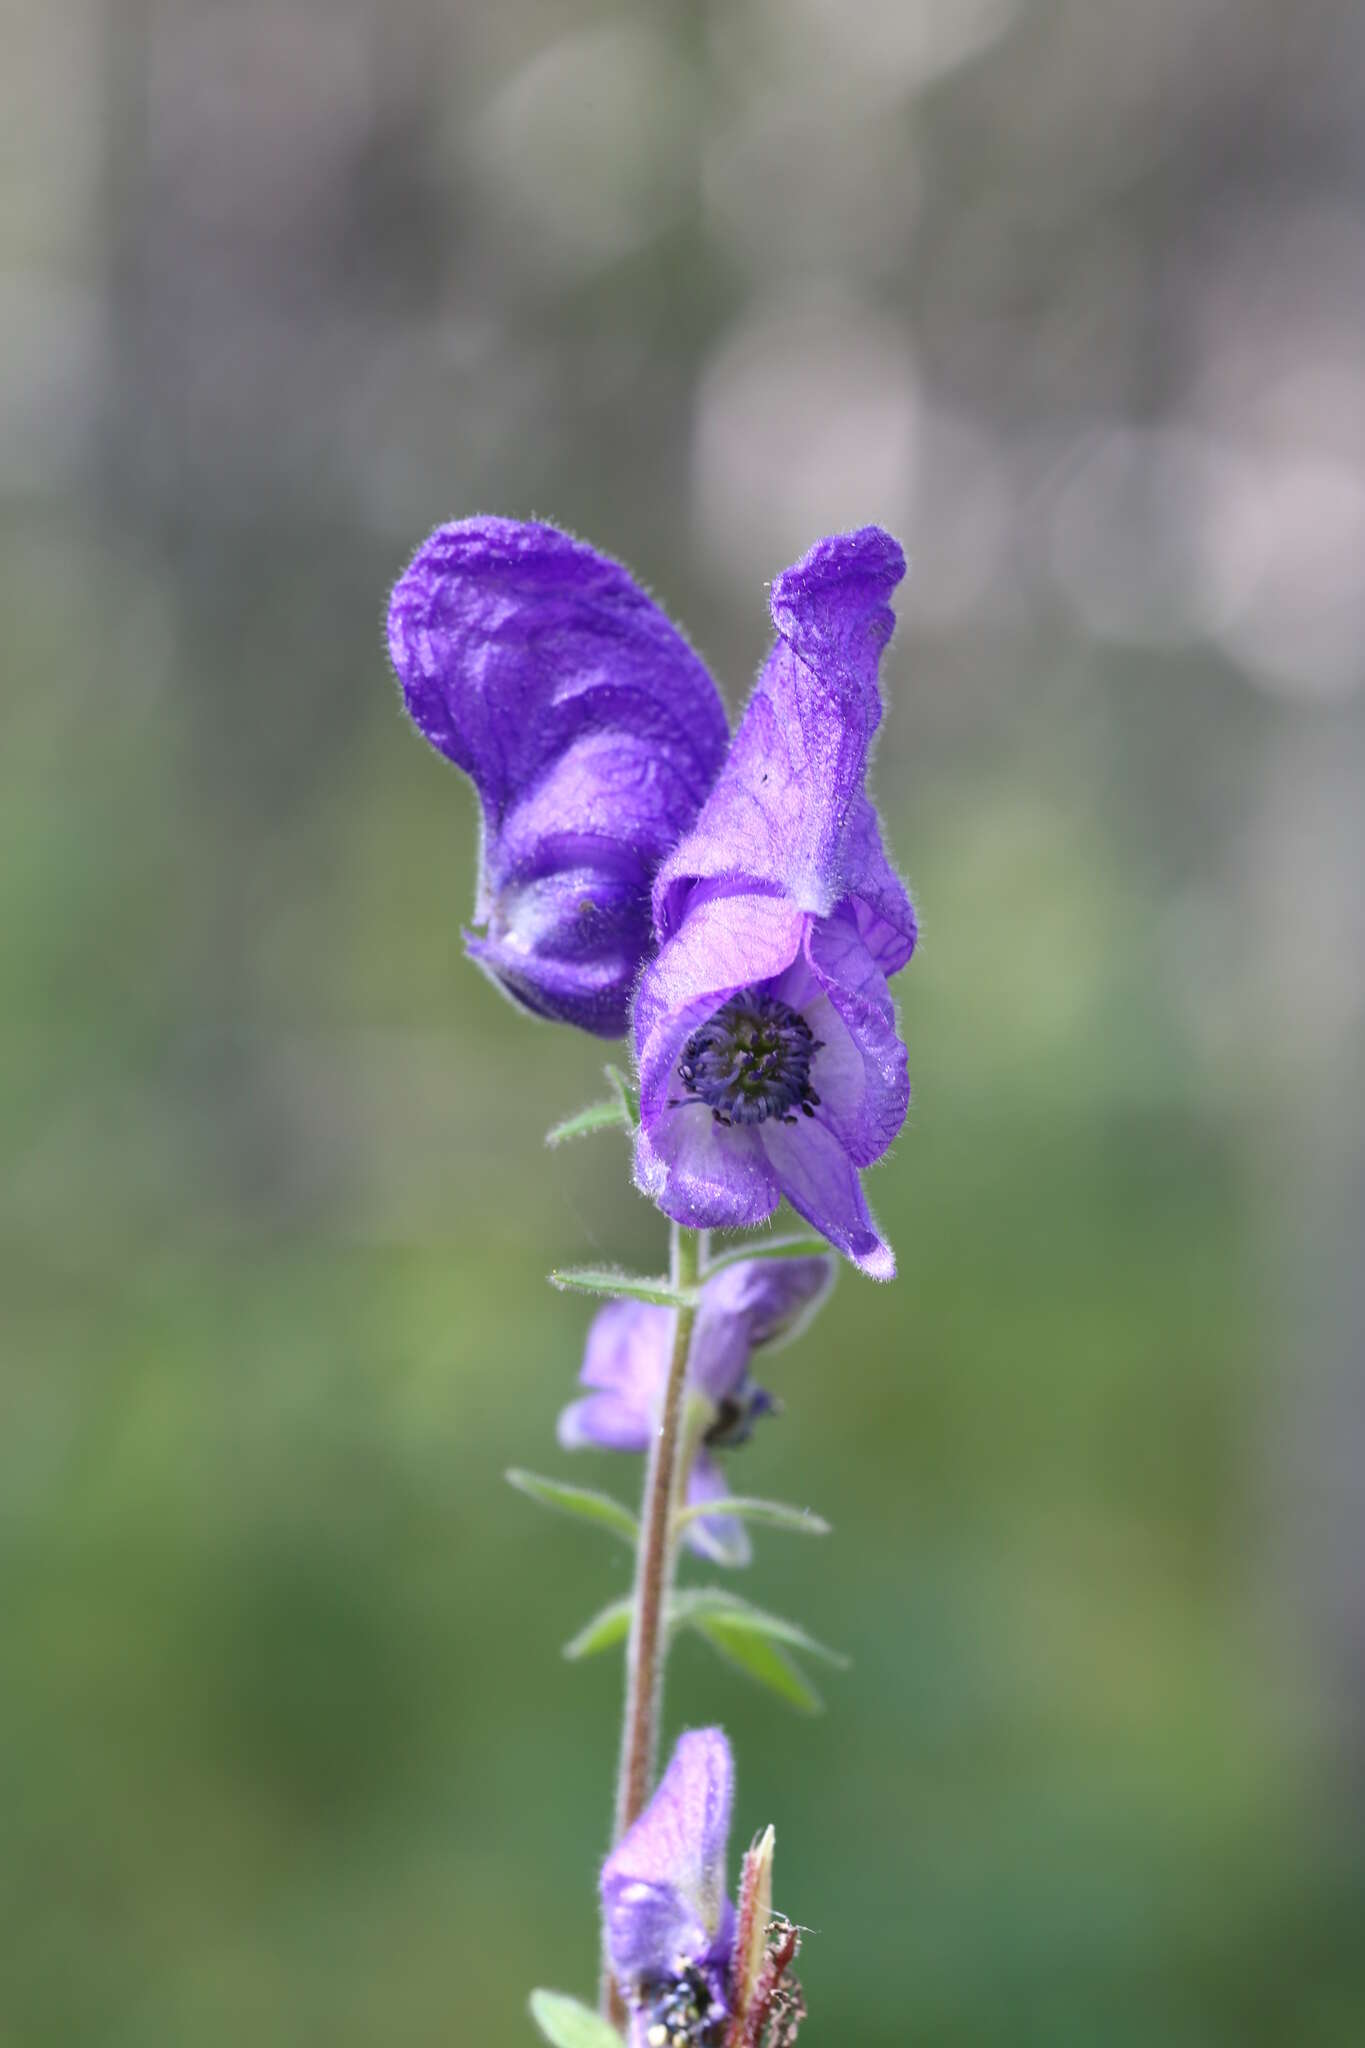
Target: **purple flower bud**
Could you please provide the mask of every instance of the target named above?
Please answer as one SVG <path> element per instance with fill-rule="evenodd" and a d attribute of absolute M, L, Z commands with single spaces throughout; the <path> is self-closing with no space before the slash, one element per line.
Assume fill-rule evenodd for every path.
<path fill-rule="evenodd" d="M 772 1397 L 749 1377 L 752 1351 L 787 1340 L 803 1328 L 832 1285 L 835 1263 L 826 1256 L 748 1260 L 722 1268 L 704 1283 L 688 1363 L 687 1428 L 695 1448 L 686 1483 L 689 1506 L 723 1499 L 732 1493 L 714 1453 L 745 1442 L 756 1419 L 773 1408 Z M 672 1346 L 673 1311 L 639 1301 L 613 1301 L 600 1311 L 590 1327 L 579 1383 L 593 1391 L 561 1412 L 558 1432 L 561 1445 L 644 1452 L 657 1430 Z M 747 1531 L 737 1516 L 705 1515 L 687 1525 L 690 1546 L 717 1562 L 742 1565 L 751 1556 Z"/>
<path fill-rule="evenodd" d="M 892 1277 L 895 1260 L 868 1210 L 858 1171 L 883 1155 L 904 1122 L 909 1099 L 906 1056 L 886 982 L 910 960 L 917 932 L 911 900 L 888 862 L 864 780 L 870 745 L 881 714 L 877 665 L 895 623 L 887 600 L 905 572 L 902 551 L 890 535 L 872 527 L 823 541 L 772 585 L 772 613 L 778 634 L 716 783 L 690 832 L 662 863 L 653 888 L 653 916 L 661 950 L 643 974 L 633 1016 L 642 1106 L 635 1162 L 636 1183 L 674 1220 L 695 1227 L 743 1227 L 764 1221 L 783 1197 L 839 1250 L 876 1278 Z"/>
<path fill-rule="evenodd" d="M 748 2048 L 794 2042 L 806 2005 L 790 1966 L 800 1946 L 798 1929 L 772 1910 L 773 1829 L 767 1829 L 744 1858 L 738 1914 L 726 1893 L 725 1866 L 733 1793 L 733 1760 L 721 1728 L 684 1733 L 651 1801 L 608 1858 L 600 1877 L 607 1955 L 630 2016 L 630 2048 Z"/>
<path fill-rule="evenodd" d="M 600 1880 L 608 1956 L 631 2015 L 631 2048 L 671 2048 L 675 2039 L 704 2048 L 720 2043 L 728 2023 L 735 1913 L 725 1889 L 725 1866 L 733 1792 L 733 1761 L 723 1730 L 714 1728 L 684 1733 L 650 1803 L 608 1857 Z"/>
<path fill-rule="evenodd" d="M 533 1013 L 607 1036 L 623 1033 L 639 968 L 653 950 L 649 890 L 658 864 L 692 824 L 721 764 L 728 738 L 724 708 L 707 670 L 676 629 L 620 566 L 551 526 L 480 517 L 437 529 L 420 549 L 393 592 L 388 621 L 389 650 L 411 717 L 432 746 L 467 773 L 476 786 L 483 810 L 476 921 L 484 930 L 465 937 L 469 953 L 507 993 Z"/>

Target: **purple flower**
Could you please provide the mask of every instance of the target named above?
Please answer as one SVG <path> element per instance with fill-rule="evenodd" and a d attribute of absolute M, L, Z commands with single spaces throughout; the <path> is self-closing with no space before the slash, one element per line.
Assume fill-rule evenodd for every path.
<path fill-rule="evenodd" d="M 633 1015 L 642 1112 L 635 1159 L 636 1183 L 678 1222 L 699 1227 L 751 1227 L 770 1215 L 782 1196 L 851 1260 L 878 1279 L 894 1275 L 895 1259 L 868 1210 L 858 1172 L 884 1154 L 904 1122 L 909 1096 L 906 1062 L 887 982 L 911 957 L 917 928 L 908 894 L 886 858 L 876 813 L 863 787 L 869 749 L 881 712 L 877 665 L 895 623 L 887 601 L 906 567 L 900 546 L 882 530 L 870 527 L 821 542 L 773 584 L 771 606 L 778 635 L 716 783 L 690 832 L 662 863 L 653 886 L 653 914 L 660 950 L 643 975 Z"/>
<path fill-rule="evenodd" d="M 648 897 L 655 869 L 695 818 L 723 759 L 728 735 L 723 704 L 702 662 L 623 568 L 551 526 L 478 517 L 437 529 L 421 548 L 393 592 L 388 624 L 390 654 L 412 719 L 431 745 L 473 778 L 483 810 L 476 920 L 484 933 L 465 936 L 469 954 L 507 993 L 534 1013 L 611 1037 L 625 1031 L 634 980 L 653 946 Z"/>
<path fill-rule="evenodd" d="M 733 1793 L 733 1759 L 723 1730 L 711 1728 L 683 1734 L 653 1798 L 607 1859 L 600 1877 L 607 1956 L 630 2015 L 630 2048 L 758 2048 L 758 2043 L 794 2043 L 807 2008 L 791 1966 L 800 1946 L 799 1930 L 771 1908 L 775 1836 L 771 1827 L 755 1840 L 742 1862 L 738 1912 L 727 1895 L 725 1869 Z"/>
<path fill-rule="evenodd" d="M 757 1417 L 773 1408 L 772 1397 L 748 1376 L 752 1351 L 787 1340 L 804 1327 L 833 1282 L 833 1260 L 816 1255 L 808 1258 L 747 1260 L 718 1270 L 703 1286 L 689 1358 L 685 1417 L 686 1445 L 695 1447 L 686 1485 L 689 1506 L 722 1499 L 731 1493 L 713 1451 L 745 1442 Z M 594 1447 L 645 1452 L 657 1429 L 670 1358 L 674 1316 L 670 1309 L 636 1301 L 614 1301 L 601 1310 L 590 1327 L 580 1381 L 592 1391 L 562 1411 L 558 1438 L 565 1448 Z M 749 1538 L 741 1521 L 734 1516 L 708 1515 L 687 1524 L 687 1539 L 695 1549 L 719 1563 L 742 1564 L 750 1558 Z"/>
<path fill-rule="evenodd" d="M 631 2015 L 631 2048 L 669 2048 L 679 2038 L 691 2048 L 718 2048 L 731 2014 L 735 1911 L 726 1893 L 725 1866 L 733 1793 L 733 1764 L 727 1739 L 718 1727 L 684 1734 L 650 1803 L 608 1857 L 600 1878 L 607 1953 Z"/>

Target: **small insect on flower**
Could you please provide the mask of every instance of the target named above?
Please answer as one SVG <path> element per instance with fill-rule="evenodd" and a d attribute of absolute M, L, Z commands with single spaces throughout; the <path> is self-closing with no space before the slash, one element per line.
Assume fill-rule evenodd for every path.
<path fill-rule="evenodd" d="M 788 2048 L 804 2010 L 798 1987 L 788 1973 L 798 1942 L 786 1921 L 769 1930 L 772 1830 L 746 1856 L 738 1913 L 725 1892 L 725 1865 L 733 1792 L 733 1760 L 723 1731 L 712 1728 L 684 1733 L 650 1803 L 607 1859 L 600 1881 L 608 1957 L 629 2012 L 631 2048 Z"/>
<path fill-rule="evenodd" d="M 760 1348 L 774 1348 L 802 1331 L 833 1285 L 835 1261 L 829 1256 L 753 1260 L 723 1267 L 704 1282 L 689 1358 L 684 1426 L 687 1504 L 698 1507 L 732 1493 L 714 1453 L 744 1444 L 758 1418 L 775 1408 L 773 1397 L 750 1378 L 751 1355 Z M 657 1431 L 673 1338 L 673 1313 L 668 1308 L 636 1301 L 614 1301 L 600 1311 L 590 1327 L 580 1382 L 591 1391 L 561 1412 L 558 1430 L 561 1445 L 645 1452 Z M 713 1513 L 688 1522 L 687 1539 L 692 1548 L 722 1564 L 744 1564 L 751 1554 L 748 1534 L 738 1517 Z"/>
<path fill-rule="evenodd" d="M 769 1922 L 764 1954 L 745 2013 L 732 2033 L 727 2048 L 792 2048 L 807 2012 L 803 1990 L 791 1967 L 800 1949 L 800 1930 L 779 1914 Z"/>

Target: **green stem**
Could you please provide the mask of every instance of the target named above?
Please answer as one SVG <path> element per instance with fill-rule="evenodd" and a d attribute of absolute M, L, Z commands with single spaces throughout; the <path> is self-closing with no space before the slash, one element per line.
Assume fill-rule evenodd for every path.
<path fill-rule="evenodd" d="M 658 1426 L 650 1451 L 641 1513 L 631 1627 L 627 1648 L 625 1709 L 613 1838 L 618 1842 L 647 1803 L 655 1766 L 667 1644 L 665 1612 L 677 1552 L 674 1515 L 681 1478 L 686 1372 L 696 1312 L 694 1305 L 676 1308 L 671 1357 Z M 704 1252 L 704 1233 L 671 1225 L 671 1278 L 677 1290 L 696 1294 Z M 604 2003 L 608 2016 L 619 2026 L 626 2019 L 623 2001 L 608 1971 L 604 1980 Z"/>

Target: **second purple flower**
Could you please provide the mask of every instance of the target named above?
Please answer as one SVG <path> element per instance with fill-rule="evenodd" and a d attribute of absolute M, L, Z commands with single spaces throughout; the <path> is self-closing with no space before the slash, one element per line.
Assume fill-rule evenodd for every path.
<path fill-rule="evenodd" d="M 770 1909 L 774 1838 L 771 1828 L 756 1840 L 742 1862 L 738 1910 L 726 1894 L 726 1858 L 734 1789 L 734 1765 L 728 1741 L 719 1726 L 683 1733 L 651 1801 L 607 1858 L 600 1879 L 606 1950 L 629 2015 L 629 2048 L 779 2048 L 795 2042 L 806 2004 L 790 1967 L 799 1947 L 798 1930 Z"/>
<path fill-rule="evenodd" d="M 813 1315 L 833 1283 L 834 1261 L 819 1257 L 748 1260 L 720 1269 L 703 1286 L 689 1360 L 684 1430 L 687 1453 L 686 1501 L 693 1508 L 720 1501 L 733 1492 L 724 1477 L 716 1454 L 745 1442 L 757 1418 L 773 1408 L 772 1397 L 749 1377 L 752 1352 L 793 1338 Z M 657 1430 L 673 1335 L 673 1311 L 649 1303 L 615 1300 L 599 1312 L 590 1327 L 580 1380 L 591 1391 L 562 1411 L 558 1431 L 561 1445 L 644 1452 Z M 743 1523 L 731 1514 L 703 1514 L 688 1524 L 689 1545 L 718 1563 L 747 1563 L 751 1548 Z"/>
<path fill-rule="evenodd" d="M 908 894 L 888 861 L 863 777 L 879 715 L 878 661 L 895 623 L 887 600 L 905 572 L 903 551 L 887 533 L 872 527 L 823 541 L 773 584 L 771 606 L 778 635 L 714 787 L 690 832 L 662 863 L 652 890 L 658 954 L 645 969 L 633 1014 L 642 1099 L 635 1179 L 669 1217 L 690 1227 L 743 1227 L 765 1221 L 783 1197 L 864 1272 L 888 1280 L 896 1263 L 868 1208 L 858 1172 L 884 1154 L 904 1122 L 909 1099 L 906 1057 L 887 984 L 913 952 L 917 925 Z"/>

